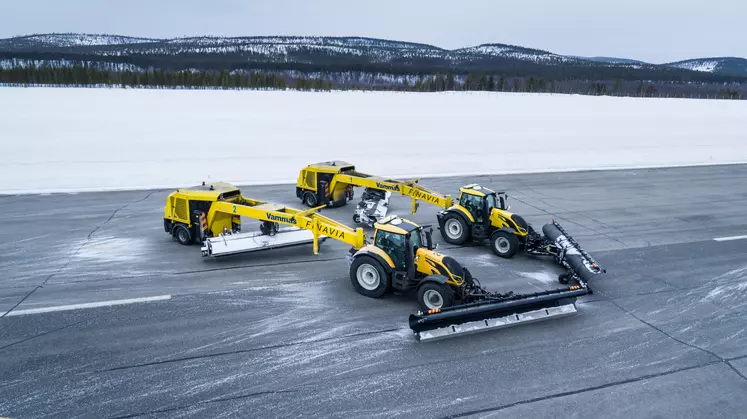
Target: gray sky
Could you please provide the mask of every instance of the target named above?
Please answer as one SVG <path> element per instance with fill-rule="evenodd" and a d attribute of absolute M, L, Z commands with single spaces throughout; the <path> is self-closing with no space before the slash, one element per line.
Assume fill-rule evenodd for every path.
<path fill-rule="evenodd" d="M 601 0 L 532 0 L 505 2 L 498 0 L 379 0 L 370 2 L 333 0 L 237 1 L 225 0 L 131 0 L 124 2 L 97 0 L 0 0 L 0 37 L 49 32 L 109 33 L 134 36 L 167 37 L 203 35 L 243 36 L 248 35 L 304 35 L 363 36 L 426 43 L 449 49 L 486 43 L 504 43 L 542 49 L 569 55 L 627 57 L 657 63 L 692 58 L 723 56 L 747 57 L 747 0 L 635 0 L 608 2 Z"/>

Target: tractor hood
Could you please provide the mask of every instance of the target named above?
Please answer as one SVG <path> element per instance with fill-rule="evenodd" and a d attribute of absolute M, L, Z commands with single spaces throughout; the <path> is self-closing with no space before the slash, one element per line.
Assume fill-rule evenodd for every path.
<path fill-rule="evenodd" d="M 497 208 L 491 208 L 490 218 L 493 226 L 499 226 L 505 223 L 508 227 L 516 230 L 523 234 L 528 233 L 528 224 L 521 216 L 514 214 L 508 211 Z"/>

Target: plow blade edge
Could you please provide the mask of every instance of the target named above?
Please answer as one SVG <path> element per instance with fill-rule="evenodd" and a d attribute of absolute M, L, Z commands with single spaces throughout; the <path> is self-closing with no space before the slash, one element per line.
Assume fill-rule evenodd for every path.
<path fill-rule="evenodd" d="M 567 316 L 576 313 L 575 301 L 577 297 L 588 294 L 588 289 L 581 287 L 576 286 L 568 288 L 551 290 L 530 294 L 520 295 L 501 300 L 488 300 L 481 302 L 459 305 L 439 310 L 433 310 L 426 313 L 411 314 L 409 318 L 409 324 L 417 339 L 421 341 L 435 340 L 465 334 L 475 333 L 528 323 L 542 321 Z"/>

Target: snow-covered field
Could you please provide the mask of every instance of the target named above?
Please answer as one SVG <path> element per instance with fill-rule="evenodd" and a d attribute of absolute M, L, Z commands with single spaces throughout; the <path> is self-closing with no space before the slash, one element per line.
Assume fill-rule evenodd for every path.
<path fill-rule="evenodd" d="M 747 101 L 618 98 L 560 95 L 486 93 L 445 93 L 218 91 L 45 88 L 0 88 L 0 193 L 169 188 L 219 180 L 242 184 L 294 182 L 299 170 L 306 164 L 329 159 L 348 160 L 364 172 L 403 178 L 413 176 L 560 171 L 586 169 L 713 164 L 747 162 Z"/>

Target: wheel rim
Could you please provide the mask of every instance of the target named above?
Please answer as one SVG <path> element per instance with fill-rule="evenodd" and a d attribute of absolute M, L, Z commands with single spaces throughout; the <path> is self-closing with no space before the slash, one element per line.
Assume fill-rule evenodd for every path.
<path fill-rule="evenodd" d="M 459 238 L 462 234 L 462 228 L 461 224 L 458 220 L 454 219 L 449 219 L 446 224 L 446 229 L 447 235 L 451 238 L 455 239 Z"/>
<path fill-rule="evenodd" d="M 507 238 L 503 237 L 499 237 L 495 242 L 495 247 L 498 252 L 503 253 L 507 253 L 510 248 L 510 244 Z"/>
<path fill-rule="evenodd" d="M 363 288 L 367 290 L 372 291 L 378 288 L 380 284 L 380 278 L 378 270 L 372 266 L 368 264 L 362 264 L 358 269 L 356 273 L 357 281 Z"/>
<path fill-rule="evenodd" d="M 430 309 L 440 309 L 443 305 L 443 297 L 438 291 L 434 290 L 427 290 L 423 295 L 423 301 L 426 306 Z"/>
<path fill-rule="evenodd" d="M 188 240 L 188 236 L 185 230 L 181 228 L 178 234 L 179 240 L 182 242 L 187 242 Z"/>
<path fill-rule="evenodd" d="M 309 195 L 306 196 L 306 202 L 307 206 L 312 207 L 313 207 L 315 202 L 314 201 L 313 196 L 309 194 Z"/>

